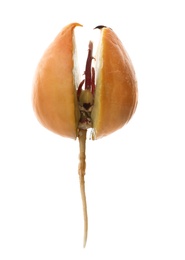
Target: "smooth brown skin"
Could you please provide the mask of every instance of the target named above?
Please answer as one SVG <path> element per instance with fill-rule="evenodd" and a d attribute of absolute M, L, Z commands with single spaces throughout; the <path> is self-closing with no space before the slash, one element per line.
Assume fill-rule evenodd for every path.
<path fill-rule="evenodd" d="M 75 27 L 81 25 L 77 23 L 73 23 L 63 28 L 63 29 L 51 44 L 42 57 L 37 69 L 34 82 L 33 99 L 33 106 L 37 116 L 39 120 L 45 127 L 54 132 L 65 137 L 76 139 L 77 135 L 77 127 L 79 119 L 79 111 L 77 102 L 76 91 L 75 81 L 73 71 L 74 63 L 73 59 L 74 49 L 74 42 L 73 38 L 74 34 L 73 32 Z"/>
<path fill-rule="evenodd" d="M 63 29 L 51 44 L 44 54 L 39 64 L 35 75 L 33 97 L 33 106 L 39 120 L 45 127 L 54 132 L 65 137 L 76 139 L 79 117 L 79 111 L 77 102 L 76 91 L 75 81 L 73 72 L 74 64 L 73 58 L 74 52 L 74 28 L 81 25 L 77 23 L 73 23 L 63 28 Z M 136 109 L 137 101 L 137 84 L 133 67 L 131 62 L 121 42 L 116 35 L 111 29 L 102 26 L 101 31 L 101 37 L 99 51 L 96 60 L 99 65 L 98 70 L 96 70 L 96 85 L 94 102 L 94 106 L 92 112 L 93 129 L 94 129 L 93 139 L 98 139 L 111 133 L 117 130 L 127 123 Z"/>
<path fill-rule="evenodd" d="M 84 222 L 84 248 L 86 244 L 88 229 L 87 202 L 86 204 L 85 185 L 84 178 L 86 166 L 85 158 L 86 158 L 85 152 L 86 136 L 87 129 L 80 129 L 79 126 L 80 113 L 77 98 L 77 90 L 78 86 L 74 74 L 74 49 L 75 45 L 73 32 L 75 27 L 81 25 L 77 23 L 73 23 L 63 28 L 63 29 L 45 52 L 38 66 L 34 82 L 33 95 L 33 106 L 36 114 L 40 122 L 48 129 L 62 136 L 74 139 L 78 137 L 80 150 L 78 171 L 79 175 L 81 195 L 83 204 Z M 96 70 L 96 84 L 93 109 L 91 115 L 94 132 L 92 138 L 97 139 L 107 135 L 115 131 L 128 122 L 135 110 L 137 105 L 137 85 L 133 66 L 120 41 L 112 30 L 103 26 L 96 27 L 101 29 L 101 37 L 98 54 L 96 58 L 96 63 L 99 64 Z M 84 94 L 80 98 L 81 105 L 85 102 L 89 101 L 89 95 Z"/>
<path fill-rule="evenodd" d="M 137 105 L 137 84 L 134 70 L 131 61 L 126 52 L 121 42 L 113 31 L 109 28 L 103 27 L 101 30 L 101 36 L 99 48 L 98 53 L 96 59 L 99 63 L 96 73 L 97 78 L 96 82 L 95 101 L 91 116 L 93 121 L 94 134 L 93 139 L 97 139 L 112 133 L 122 127 L 126 123 L 128 122 L 135 110 Z"/>

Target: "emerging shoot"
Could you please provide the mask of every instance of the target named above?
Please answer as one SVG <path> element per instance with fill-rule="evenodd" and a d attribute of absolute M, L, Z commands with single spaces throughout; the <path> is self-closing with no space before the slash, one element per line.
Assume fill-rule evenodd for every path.
<path fill-rule="evenodd" d="M 77 95 L 80 113 L 80 118 L 78 126 L 78 135 L 80 151 L 79 160 L 79 166 L 78 170 L 80 183 L 80 187 L 83 207 L 84 223 L 84 244 L 83 242 L 84 247 L 86 246 L 88 231 L 88 220 L 87 207 L 85 189 L 85 182 L 84 178 L 86 167 L 86 161 L 85 163 L 86 156 L 85 152 L 86 148 L 86 133 L 88 128 L 92 128 L 92 124 L 91 113 L 94 102 L 95 81 L 95 75 L 94 68 L 91 67 L 93 56 L 92 58 L 93 44 L 94 43 L 90 42 L 89 45 L 88 57 L 87 57 L 85 73 L 85 80 L 84 80 L 80 83 L 77 91 Z M 84 83 L 85 81 L 85 85 L 84 89 L 82 88 Z"/>

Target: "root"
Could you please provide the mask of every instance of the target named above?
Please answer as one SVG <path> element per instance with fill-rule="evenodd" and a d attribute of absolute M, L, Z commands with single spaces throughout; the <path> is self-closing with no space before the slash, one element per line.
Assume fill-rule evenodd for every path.
<path fill-rule="evenodd" d="M 85 158 L 86 159 L 85 149 L 86 141 L 86 134 L 87 130 L 81 129 L 79 131 L 79 137 L 78 135 L 79 141 L 80 152 L 79 157 L 79 166 L 78 171 L 80 184 L 80 188 L 82 201 L 83 208 L 84 224 L 84 239 L 83 244 L 84 248 L 85 248 L 87 240 L 88 230 L 88 222 L 87 207 L 85 189 L 85 183 L 84 178 L 86 166 Z"/>

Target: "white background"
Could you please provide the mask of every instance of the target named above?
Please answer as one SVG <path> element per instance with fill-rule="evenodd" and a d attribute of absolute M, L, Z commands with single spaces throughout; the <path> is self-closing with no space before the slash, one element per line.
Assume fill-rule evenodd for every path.
<path fill-rule="evenodd" d="M 95 1 L 69 0 L 35 1 L 7 0 L 0 2 L 0 159 L 0 259 L 38 260 L 61 259 L 115 259 L 120 260 L 185 259 L 185 122 L 185 28 L 184 1 L 176 0 L 141 1 L 133 0 Z M 78 165 L 78 142 L 63 138 L 50 132 L 40 125 L 34 115 L 31 102 L 32 84 L 35 69 L 42 53 L 62 28 L 72 22 L 78 22 L 89 28 L 102 24 L 111 27 L 121 39 L 133 62 L 137 76 L 139 91 L 139 102 L 137 110 L 131 121 L 124 128 L 105 138 L 97 141 L 87 141 L 87 163 L 86 186 L 89 217 L 89 235 L 86 249 L 82 249 L 83 235 L 83 222 L 81 200 L 79 189 L 77 169 Z"/>

